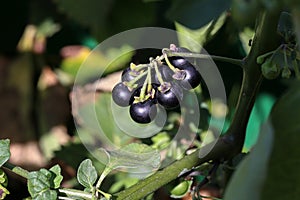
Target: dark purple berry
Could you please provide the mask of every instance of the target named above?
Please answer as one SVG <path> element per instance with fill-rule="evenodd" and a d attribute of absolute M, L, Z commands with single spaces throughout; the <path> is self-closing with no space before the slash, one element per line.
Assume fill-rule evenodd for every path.
<path fill-rule="evenodd" d="M 183 97 L 183 93 L 182 88 L 175 84 L 172 84 L 170 87 L 170 89 L 166 91 L 162 91 L 158 90 L 157 89 L 156 96 L 158 103 L 168 109 L 174 108 L 178 106 Z"/>
<path fill-rule="evenodd" d="M 157 108 L 153 100 L 151 99 L 149 99 L 143 102 L 134 103 L 130 106 L 130 110 L 129 110 L 131 118 L 136 122 L 142 124 L 149 123 L 153 120 L 157 113 Z"/>
<path fill-rule="evenodd" d="M 189 90 L 196 87 L 200 84 L 201 80 L 201 76 L 199 72 L 197 70 L 192 64 L 188 63 L 184 65 L 178 67 L 179 69 L 184 71 L 185 72 L 185 76 L 184 79 L 179 81 L 180 84 L 184 89 Z"/>
<path fill-rule="evenodd" d="M 132 96 L 134 92 L 134 90 L 130 90 L 124 83 L 121 82 L 114 86 L 114 87 L 112 91 L 112 97 L 114 102 L 118 105 L 122 107 L 125 107 L 130 105 Z"/>

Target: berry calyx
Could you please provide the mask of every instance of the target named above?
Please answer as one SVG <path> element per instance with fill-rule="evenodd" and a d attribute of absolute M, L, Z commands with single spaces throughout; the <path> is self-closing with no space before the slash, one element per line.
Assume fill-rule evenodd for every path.
<path fill-rule="evenodd" d="M 153 120 L 157 113 L 157 108 L 154 101 L 152 99 L 148 99 L 142 102 L 134 103 L 130 106 L 130 110 L 129 110 L 131 118 L 136 122 L 139 123 L 144 124 L 149 123 Z"/>

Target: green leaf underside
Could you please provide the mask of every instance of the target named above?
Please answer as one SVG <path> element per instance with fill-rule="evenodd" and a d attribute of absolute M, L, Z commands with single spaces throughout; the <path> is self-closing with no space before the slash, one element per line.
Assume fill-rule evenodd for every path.
<path fill-rule="evenodd" d="M 97 172 L 90 159 L 85 159 L 87 160 L 82 161 L 78 169 L 77 176 L 78 182 L 85 187 L 89 189 L 92 189 L 95 182 L 96 182 L 97 178 Z"/>
<path fill-rule="evenodd" d="M 120 149 L 112 151 L 107 151 L 103 149 L 101 149 L 102 151 L 106 153 L 109 158 L 109 162 L 108 166 L 112 169 L 121 168 L 136 168 L 145 167 L 153 170 L 154 169 L 158 168 L 160 164 L 160 155 L 158 151 L 145 144 L 133 143 L 132 143 Z"/>
<path fill-rule="evenodd" d="M 286 94 L 281 97 L 276 103 L 271 113 L 271 117 L 275 135 L 274 146 L 270 159 L 268 173 L 262 193 L 262 199 L 270 199 L 274 200 L 289 199 L 298 199 L 300 195 L 300 175 L 299 170 L 300 162 L 299 157 L 300 153 L 300 149 L 299 145 L 300 141 L 300 125 L 299 121 L 300 117 L 300 83 L 298 80 Z"/>
<path fill-rule="evenodd" d="M 10 151 L 9 147 L 10 145 L 10 141 L 7 139 L 3 140 L 0 140 L 0 168 L 10 157 Z"/>
<path fill-rule="evenodd" d="M 231 179 L 227 188 L 224 196 L 224 200 L 254 200 L 252 199 L 259 200 L 265 178 L 265 175 L 267 171 L 267 165 L 272 148 L 273 136 L 273 130 L 269 122 L 262 127 L 260 135 L 256 144 L 250 154 L 239 164 L 237 169 Z"/>

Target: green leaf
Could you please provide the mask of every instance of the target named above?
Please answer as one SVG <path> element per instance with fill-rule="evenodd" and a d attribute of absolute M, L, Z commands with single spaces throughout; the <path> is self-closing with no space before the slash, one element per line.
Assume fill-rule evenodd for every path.
<path fill-rule="evenodd" d="M 74 19 L 80 23 L 81 24 L 90 27 L 93 33 L 93 34 L 98 35 L 100 34 L 100 30 L 104 27 L 105 27 L 107 18 L 106 16 L 108 15 L 113 5 L 114 1 L 115 0 L 78 0 L 75 2 L 71 0 L 55 0 L 60 11 L 65 13 L 70 17 Z"/>
<path fill-rule="evenodd" d="M 225 11 L 229 9 L 231 1 L 227 0 L 176 0 L 178 1 L 173 1 L 172 5 L 170 9 L 167 14 L 168 18 L 169 18 L 173 21 L 176 21 L 192 29 L 196 29 L 202 27 L 206 24 L 208 24 L 211 20 L 216 19 Z"/>
<path fill-rule="evenodd" d="M 130 144 L 120 149 L 112 151 L 107 151 L 103 149 L 102 150 L 107 154 L 109 158 L 109 162 L 108 166 L 113 169 L 124 167 L 125 168 L 130 168 L 139 169 L 144 168 L 152 170 L 158 168 L 160 164 L 160 155 L 158 151 L 149 146 L 145 144 L 133 143 Z"/>
<path fill-rule="evenodd" d="M 29 173 L 27 182 L 28 190 L 31 196 L 34 200 L 45 200 L 43 199 L 56 200 L 57 198 L 57 191 L 53 190 L 51 190 L 51 185 L 55 185 L 53 183 L 53 177 L 56 175 L 52 172 L 42 168 L 38 171 L 34 171 Z"/>
<path fill-rule="evenodd" d="M 9 148 L 10 144 L 10 140 L 8 139 L 2 139 L 4 140 L 0 140 L 0 168 L 10 157 L 10 150 Z"/>
<path fill-rule="evenodd" d="M 61 174 L 61 169 L 59 165 L 56 165 L 52 167 L 48 170 L 54 173 L 55 175 L 53 181 L 52 179 L 53 183 L 53 188 L 55 188 L 55 189 L 59 188 L 61 183 L 63 179 L 63 176 Z"/>
<path fill-rule="evenodd" d="M 300 83 L 298 80 L 276 103 L 273 108 L 271 114 L 271 119 L 274 129 L 275 137 L 273 150 L 270 159 L 267 176 L 263 190 L 261 199 L 270 199 L 274 200 L 285 199 L 298 199 L 300 195 L 300 176 L 299 172 L 300 160 L 299 161 L 300 150 L 299 146 L 300 142 L 300 125 L 299 121 L 300 117 Z"/>
<path fill-rule="evenodd" d="M 258 200 L 260 196 L 260 192 L 261 192 L 266 175 L 267 169 L 267 164 L 269 160 L 269 157 L 271 153 L 273 140 L 273 130 L 270 124 L 268 123 L 262 127 L 259 138 L 256 144 L 248 156 L 242 160 L 237 169 L 234 173 L 228 185 L 224 196 L 224 200 L 254 200 L 252 199 Z"/>
<path fill-rule="evenodd" d="M 190 190 L 191 186 L 193 182 L 194 181 L 184 181 L 180 183 L 171 190 L 171 196 L 169 197 L 174 198 L 181 198 L 185 196 Z"/>
<path fill-rule="evenodd" d="M 92 189 L 95 182 L 96 182 L 97 176 L 97 172 L 90 159 L 83 160 L 79 167 L 77 173 L 77 179 L 80 184 L 89 189 Z"/>
<path fill-rule="evenodd" d="M 211 20 L 210 22 L 206 24 L 202 27 L 196 30 L 192 30 L 177 22 L 175 22 L 175 24 L 176 30 L 181 34 L 178 34 L 178 38 L 180 46 L 185 47 L 189 49 L 193 52 L 200 52 L 201 48 L 201 46 L 200 45 L 204 46 L 203 45 L 210 40 L 221 27 L 224 23 L 226 18 L 226 14 L 225 11 L 222 15 L 215 20 Z M 200 44 L 199 45 L 195 44 L 195 41 Z"/>

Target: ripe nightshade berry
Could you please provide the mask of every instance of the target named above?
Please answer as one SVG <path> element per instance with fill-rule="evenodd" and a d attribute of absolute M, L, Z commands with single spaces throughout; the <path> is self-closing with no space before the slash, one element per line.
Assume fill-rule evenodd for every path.
<path fill-rule="evenodd" d="M 151 99 L 149 99 L 142 102 L 134 103 L 130 106 L 130 110 L 129 110 L 131 118 L 136 122 L 142 124 L 149 123 L 153 120 L 157 113 L 157 108 L 153 100 Z"/>

